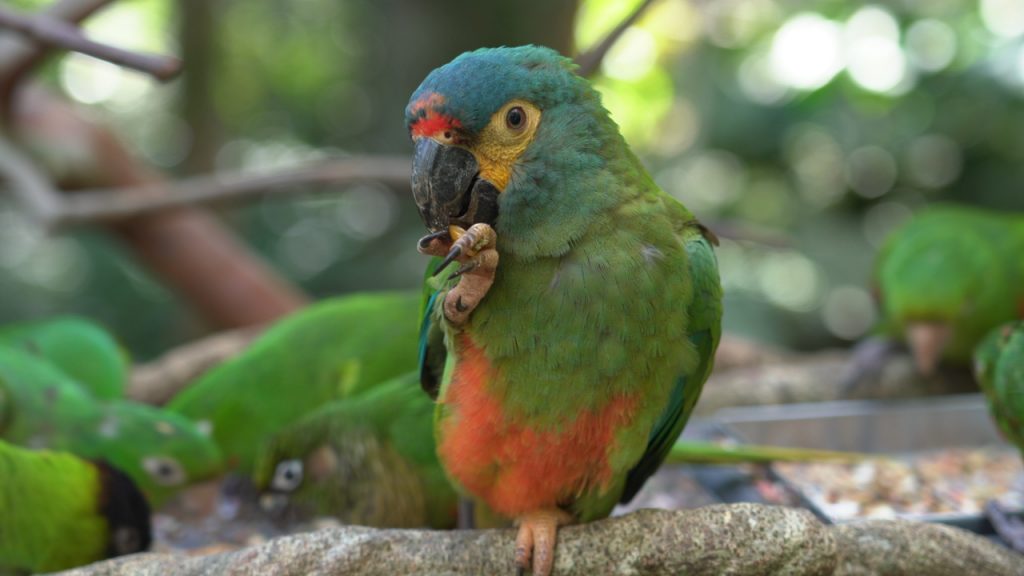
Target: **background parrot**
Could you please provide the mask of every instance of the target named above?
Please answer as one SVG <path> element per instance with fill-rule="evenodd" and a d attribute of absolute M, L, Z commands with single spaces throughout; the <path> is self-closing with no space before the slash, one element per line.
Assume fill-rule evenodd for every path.
<path fill-rule="evenodd" d="M 1022 457 L 1024 457 L 1024 321 L 1015 321 L 996 328 L 980 343 L 975 352 L 975 373 L 979 386 L 986 396 L 993 418 L 1006 438 L 1021 450 Z"/>
<path fill-rule="evenodd" d="M 995 329 L 980 343 L 975 352 L 975 374 L 980 387 L 987 398 L 990 411 L 997 425 L 1006 438 L 1018 448 L 1024 459 L 1024 321 L 1016 321 Z M 1006 515 L 996 503 L 992 502 L 986 507 L 986 511 L 997 531 L 1014 548 L 1024 554 L 1024 520 Z"/>
<path fill-rule="evenodd" d="M 61 371 L 37 357 L 17 349 L 0 347 L 0 438 L 29 448 L 67 451 L 84 458 L 105 460 L 131 477 L 155 506 L 185 485 L 220 474 L 223 461 L 215 444 L 192 422 L 180 415 L 148 406 L 121 400 L 101 402 Z"/>
<path fill-rule="evenodd" d="M 438 461 L 433 434 L 433 402 L 417 388 L 417 372 L 411 372 L 353 397 L 333 402 L 310 414 L 276 434 L 261 453 L 253 475 L 254 484 L 264 495 L 263 500 L 295 517 L 333 516 L 346 523 L 382 527 L 414 527 L 453 528 L 456 520 L 457 498 Z"/>
<path fill-rule="evenodd" d="M 86 564 L 109 557 L 143 551 L 151 544 L 150 512 L 145 499 L 128 477 L 106 464 L 90 462 L 66 453 L 22 449 L 0 441 L 0 573 L 11 571 L 51 572 Z"/>
<path fill-rule="evenodd" d="M 229 466 L 250 474 L 258 449 L 280 428 L 329 402 L 366 389 L 374 384 L 416 369 L 417 314 L 420 305 L 418 293 L 410 292 L 352 295 L 320 302 L 291 315 L 272 326 L 239 356 L 212 369 L 168 403 L 167 408 L 196 421 L 208 422 Z"/>
<path fill-rule="evenodd" d="M 423 330 L 421 384 L 437 396 L 436 425 L 439 458 L 453 481 L 497 513 L 518 521 L 514 563 L 537 574 L 550 574 L 558 525 L 605 517 L 619 501 L 629 501 L 665 457 L 681 431 L 711 370 L 720 333 L 721 291 L 711 235 L 682 204 L 659 189 L 625 143 L 590 84 L 575 74 L 571 62 L 550 49 L 527 46 L 470 51 L 432 72 L 414 93 L 406 110 L 406 122 L 414 142 L 413 193 L 430 233 L 419 242 L 420 252 L 459 262 L 459 267 L 430 300 Z"/>
<path fill-rule="evenodd" d="M 122 397 L 130 363 L 128 355 L 111 335 L 98 325 L 82 318 L 68 316 L 28 323 L 0 327 L 0 345 L 13 346 L 44 358 L 87 389 L 98 399 L 113 399 Z"/>
<path fill-rule="evenodd" d="M 974 348 L 987 333 L 998 325 L 1024 315 L 1024 218 L 1016 215 L 992 212 L 961 206 L 938 206 L 921 213 L 891 235 L 878 255 L 874 280 L 882 313 L 881 332 L 890 337 L 907 339 L 919 368 L 925 375 L 934 370 L 941 357 L 968 365 Z"/>

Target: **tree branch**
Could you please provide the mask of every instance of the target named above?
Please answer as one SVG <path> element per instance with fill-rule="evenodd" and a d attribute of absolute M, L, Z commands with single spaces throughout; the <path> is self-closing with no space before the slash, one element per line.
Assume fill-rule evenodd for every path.
<path fill-rule="evenodd" d="M 149 74 L 162 81 L 170 80 L 181 71 L 181 62 L 177 58 L 160 55 L 139 53 L 94 41 L 86 37 L 78 27 L 62 20 L 41 15 L 25 14 L 0 5 L 0 27 L 13 30 L 32 40 L 52 48 L 60 48 L 84 54 L 128 68 Z"/>
<path fill-rule="evenodd" d="M 32 216 L 38 221 L 49 222 L 60 215 L 62 199 L 59 192 L 54 189 L 50 181 L 35 165 L 33 161 L 24 155 L 4 137 L 0 137 L 0 176 L 6 183 L 8 188 Z"/>
<path fill-rule="evenodd" d="M 862 574 L 902 574 L 1011 576 L 1024 574 L 1024 560 L 1020 555 L 971 533 L 954 528 L 902 521 L 875 521 L 837 527 L 823 525 L 806 510 L 751 504 L 733 504 L 678 511 L 645 510 L 619 517 L 560 530 L 554 573 L 560 576 L 607 574 L 730 574 L 736 576 Z M 381 530 L 351 526 L 283 537 L 255 547 L 201 557 L 143 554 L 107 561 L 64 573 L 68 576 L 108 576 L 133 575 L 189 576 L 203 574 L 360 575 L 400 575 L 512 574 L 513 534 L 510 530 L 459 531 Z"/>
<path fill-rule="evenodd" d="M 841 524 L 831 529 L 839 551 L 839 563 L 835 576 L 856 576 L 882 574 L 889 576 L 958 576 L 970 574 L 1000 575 L 1005 574 L 1024 575 L 1024 556 L 968 532 L 945 525 L 913 522 L 904 520 L 874 520 L 862 522 Z"/>
<path fill-rule="evenodd" d="M 117 221 L 186 206 L 202 206 L 246 199 L 251 197 L 293 193 L 297 191 L 309 192 L 309 188 L 334 187 L 348 183 L 372 181 L 396 187 L 408 187 L 412 161 L 406 156 L 359 156 L 325 161 L 301 167 L 286 169 L 270 174 L 242 174 L 203 176 L 184 179 L 151 187 L 133 188 L 131 195 L 122 189 L 98 190 L 84 190 L 64 199 L 60 212 L 49 224 L 57 227 L 100 222 Z"/>
<path fill-rule="evenodd" d="M 806 511 L 750 505 L 731 505 L 676 512 L 644 510 L 623 517 L 560 529 L 554 573 L 560 576 L 604 574 L 708 574 L 761 575 L 788 568 L 795 573 L 830 574 L 835 561 L 834 546 L 824 528 Z M 395 575 L 513 574 L 513 533 L 508 530 L 458 531 L 380 530 L 352 526 L 284 537 L 257 547 L 205 557 L 187 559 L 150 555 L 112 561 L 69 573 L 77 575 L 162 574 L 169 576 L 208 574 L 277 574 L 281 576 L 316 574 L 323 576 L 350 574 L 366 576 Z"/>
<path fill-rule="evenodd" d="M 577 73 L 582 76 L 589 77 L 597 72 L 603 59 L 625 31 L 638 20 L 655 0 L 643 0 L 620 24 L 610 31 L 608 35 L 588 50 L 577 55 L 574 60 L 578 66 Z"/>
<path fill-rule="evenodd" d="M 12 94 L 20 79 L 48 54 L 50 49 L 48 46 L 27 41 L 22 37 L 12 34 L 0 34 L 0 108 L 0 114 L 9 115 Z M 71 23 L 80 22 L 115 0 L 58 0 L 39 12 L 49 18 Z"/>
<path fill-rule="evenodd" d="M 255 255 L 212 215 L 198 209 L 183 208 L 149 216 L 118 221 L 107 228 L 131 248 L 140 261 L 214 327 L 225 328 L 262 324 L 296 310 L 308 302 L 304 294 Z M 13 139 L 17 136 L 21 151 L 32 151 L 34 164 L 46 172 L 50 180 L 72 189 L 87 187 L 117 187 L 124 191 L 161 190 L 164 185 L 162 176 L 140 162 L 113 133 L 83 117 L 73 106 L 30 84 L 18 90 L 10 128 Z M 59 221 L 63 208 L 40 214 L 43 224 Z M 61 206 L 70 198 L 60 195 Z"/>

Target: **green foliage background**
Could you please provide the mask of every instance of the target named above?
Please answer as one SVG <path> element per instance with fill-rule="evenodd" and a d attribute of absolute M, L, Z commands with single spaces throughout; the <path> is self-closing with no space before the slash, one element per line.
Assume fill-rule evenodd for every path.
<path fill-rule="evenodd" d="M 727 236 L 782 238 L 783 247 L 745 240 L 725 240 L 719 254 L 727 297 L 726 328 L 787 347 L 805 349 L 844 344 L 869 330 L 873 315 L 868 289 L 872 253 L 892 227 L 929 203 L 951 200 L 1007 210 L 1024 210 L 1024 9 L 1014 0 L 904 0 L 875 5 L 835 0 L 659 0 L 645 18 L 622 38 L 595 79 L 616 119 L 660 183 Z M 624 16 L 636 2 L 583 0 L 574 18 L 575 2 L 360 0 L 218 0 L 209 6 L 215 34 L 204 39 L 189 35 L 188 2 L 137 0 L 122 2 L 88 24 L 97 38 L 132 47 L 180 53 L 187 41 L 205 57 L 189 66 L 209 76 L 210 94 L 188 93 L 181 80 L 160 87 L 137 75 L 74 56 L 56 60 L 45 68 L 46 80 L 111 122 L 144 159 L 178 176 L 208 165 L 218 170 L 266 170 L 328 155 L 409 152 L 401 111 L 408 96 L 426 72 L 464 50 L 484 45 L 544 42 L 566 51 L 589 46 Z M 10 201 L 0 195 L 0 323 L 74 310 L 106 322 L 143 359 L 208 329 L 108 238 L 95 230 L 48 238 L 36 231 Z M 424 263 L 412 247 L 422 230 L 407 191 L 362 184 L 313 197 L 253 202 L 222 214 L 272 264 L 319 298 L 351 291 L 416 286 Z M 801 33 L 795 23 L 812 22 L 838 43 L 837 68 L 819 86 L 798 88 L 779 80 L 789 74 L 806 75 L 827 56 L 808 26 Z M 863 47 L 890 50 L 875 66 L 902 66 L 901 82 L 881 91 L 855 62 Z M 194 124 L 186 99 L 218 120 L 215 126 Z M 804 42 L 802 50 L 782 50 L 783 30 Z M 194 159 L 197 134 L 207 157 Z"/>

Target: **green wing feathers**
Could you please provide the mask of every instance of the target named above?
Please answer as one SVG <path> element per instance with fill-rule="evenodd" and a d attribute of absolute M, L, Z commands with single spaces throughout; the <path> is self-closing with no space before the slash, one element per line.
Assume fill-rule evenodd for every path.
<path fill-rule="evenodd" d="M 81 318 L 68 316 L 37 322 L 0 327 L 0 345 L 18 348 L 33 355 L 44 358 L 80 384 L 99 399 L 113 399 L 122 397 L 130 363 L 128 355 L 111 335 L 97 324 Z"/>
<path fill-rule="evenodd" d="M 287 317 L 273 326 L 239 356 L 211 370 L 170 402 L 167 407 L 194 420 L 209 422 L 214 437 L 229 464 L 245 474 L 251 471 L 258 447 L 284 426 L 327 403 L 364 391 L 383 381 L 414 370 L 416 366 L 417 314 L 420 307 L 420 295 L 416 292 L 353 295 L 324 301 Z"/>
<path fill-rule="evenodd" d="M 697 226 L 684 228 L 682 239 L 686 247 L 693 287 L 693 295 L 688 307 L 689 339 L 698 354 L 699 362 L 691 372 L 680 376 L 672 392 L 668 406 L 658 420 L 651 434 L 647 448 L 637 465 L 628 473 L 624 490 L 620 502 L 628 502 L 633 498 L 647 479 L 654 473 L 664 460 L 679 437 L 699 397 L 705 382 L 713 369 L 714 358 L 721 334 L 720 326 L 722 313 L 721 292 L 716 260 L 709 237 L 705 236 Z"/>

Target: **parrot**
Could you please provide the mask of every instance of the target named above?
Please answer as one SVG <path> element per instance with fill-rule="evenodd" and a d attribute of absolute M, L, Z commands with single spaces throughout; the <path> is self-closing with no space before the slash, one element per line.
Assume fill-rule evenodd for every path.
<path fill-rule="evenodd" d="M 113 401 L 101 405 L 99 418 L 82 431 L 81 436 L 67 444 L 66 449 L 85 458 L 102 458 L 108 460 L 135 480 L 154 506 L 159 506 L 182 489 L 192 484 L 220 476 L 224 471 L 224 461 L 219 448 L 202 427 L 182 415 L 147 405 L 126 401 Z"/>
<path fill-rule="evenodd" d="M 974 355 L 974 372 L 978 383 L 987 400 L 990 412 L 997 426 L 1007 440 L 1016 446 L 1024 459 L 1024 321 L 1017 320 L 1003 325 L 991 331 L 976 348 Z M 1015 550 L 1024 553 L 1024 520 L 1007 515 L 995 501 L 986 504 L 986 513 L 996 530 Z"/>
<path fill-rule="evenodd" d="M 442 529 L 454 527 L 457 514 L 457 497 L 438 461 L 433 434 L 433 402 L 418 389 L 418 372 L 411 371 L 360 394 L 329 403 L 276 433 L 259 454 L 252 478 L 264 505 L 277 511 L 286 509 L 296 516 L 333 516 L 346 523 L 380 527 L 429 527 Z"/>
<path fill-rule="evenodd" d="M 35 356 L 15 348 L 0 348 L 0 439 L 29 448 L 66 451 L 83 458 L 106 461 L 132 478 L 155 507 L 186 485 L 218 475 L 222 469 L 222 460 L 217 446 L 196 424 L 178 414 L 123 400 L 100 401 L 60 370 Z"/>
<path fill-rule="evenodd" d="M 909 344 L 919 371 L 926 375 L 931 374 L 942 359 L 969 366 L 974 348 L 990 330 L 1008 321 L 1024 316 L 1024 222 L 1023 216 L 958 205 L 937 205 L 915 216 L 888 238 L 877 256 L 873 282 L 882 316 L 878 330 L 887 337 L 905 339 Z"/>
<path fill-rule="evenodd" d="M 208 371 L 169 402 L 165 407 L 198 422 L 208 423 L 229 467 L 242 474 L 251 473 L 258 450 L 279 429 L 331 401 L 349 396 L 390 378 L 417 369 L 417 326 L 420 297 L 418 291 L 348 295 L 321 301 L 291 315 L 274 324 L 240 355 Z"/>
<path fill-rule="evenodd" d="M 67 569 L 115 556 L 139 552 L 148 548 L 151 542 L 150 510 L 147 501 L 129 477 L 104 462 L 93 462 L 65 452 L 28 450 L 0 441 L 0 574 L 12 571 L 49 572 Z"/>
<path fill-rule="evenodd" d="M 993 418 L 1002 434 L 1020 450 L 1024 458 L 1024 321 L 1013 321 L 991 331 L 976 348 L 974 355 L 974 371 L 979 387 L 985 395 Z"/>
<path fill-rule="evenodd" d="M 17 347 L 44 358 L 89 390 L 97 399 L 108 400 L 123 397 L 130 361 L 126 352 L 111 335 L 98 325 L 86 319 L 72 316 L 66 316 L 46 320 L 0 327 L 0 345 Z"/>
<path fill-rule="evenodd" d="M 628 502 L 665 458 L 687 422 L 712 367 L 721 331 L 721 288 L 713 246 L 718 240 L 684 205 L 658 187 L 626 143 L 590 83 L 575 73 L 571 61 L 548 48 L 531 45 L 469 51 L 429 73 L 411 97 L 404 116 L 414 148 L 411 181 L 413 197 L 429 232 L 416 244 L 419 253 L 433 257 L 431 287 L 421 326 L 421 386 L 435 398 L 435 431 L 438 456 L 451 481 L 474 501 L 518 525 L 512 559 L 517 569 L 547 576 L 552 570 L 559 526 L 606 517 L 618 502 Z"/>

